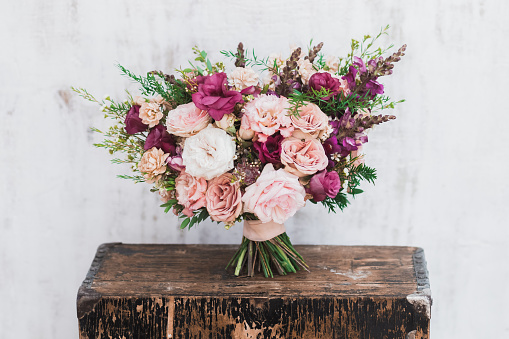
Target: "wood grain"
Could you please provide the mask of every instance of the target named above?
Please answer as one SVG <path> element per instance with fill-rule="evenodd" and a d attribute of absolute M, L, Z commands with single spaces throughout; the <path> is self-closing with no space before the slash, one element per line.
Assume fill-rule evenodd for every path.
<path fill-rule="evenodd" d="M 252 278 L 238 278 L 224 268 L 236 246 L 216 245 L 133 245 L 116 243 L 101 245 L 89 272 L 78 293 L 78 314 L 81 338 L 294 338 L 429 338 L 429 328 L 431 299 L 423 249 L 410 247 L 338 246 L 296 246 L 297 250 L 305 257 L 311 269 L 311 273 L 304 272 L 267 279 L 260 276 Z"/>

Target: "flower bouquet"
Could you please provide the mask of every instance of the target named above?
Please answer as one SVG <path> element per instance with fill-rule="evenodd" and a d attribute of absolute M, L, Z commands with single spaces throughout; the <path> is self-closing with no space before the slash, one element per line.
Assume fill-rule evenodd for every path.
<path fill-rule="evenodd" d="M 172 76 L 156 70 L 140 77 L 119 64 L 121 72 L 141 85 L 141 96 L 128 96 L 126 101 L 116 102 L 109 98 L 97 100 L 83 88 L 72 89 L 85 98 L 101 104 L 106 118 L 112 118 L 117 123 L 105 132 L 92 128 L 107 138 L 96 146 L 109 149 L 110 153 L 123 152 L 126 156 L 112 162 L 130 164 L 135 174 L 119 177 L 153 185 L 151 191 L 160 193 L 165 213 L 171 211 L 181 219 L 180 228 L 191 228 L 207 218 L 224 224 L 227 230 L 237 222 L 244 221 L 243 241 L 227 267 L 233 267 L 237 277 L 244 270 L 252 277 L 257 270 L 270 278 L 276 272 L 282 275 L 307 268 L 305 261 L 295 249 L 285 231 L 284 222 L 305 205 L 306 201 L 323 204 L 331 213 L 344 208 L 349 204 L 348 196 L 355 196 L 363 191 L 358 187 L 363 180 L 374 183 L 376 171 L 363 163 L 362 145 L 368 141 L 367 130 L 378 124 L 394 119 L 393 115 L 374 114 L 380 110 L 393 107 L 397 104 L 384 95 L 384 88 L 378 78 L 392 74 L 393 65 L 404 55 L 405 45 L 388 57 L 382 57 L 389 49 L 373 48 L 375 41 L 387 31 L 387 27 L 374 37 L 366 36 L 360 41 L 352 40 L 351 51 L 346 58 L 339 58 L 321 53 L 322 43 L 308 49 L 294 48 L 287 59 L 275 54 L 261 59 L 253 51 L 249 52 L 239 43 L 237 50 L 220 52 L 235 65 L 228 68 L 221 62 L 213 63 L 204 51 L 194 48 L 195 57 L 189 68 L 179 69 Z"/>

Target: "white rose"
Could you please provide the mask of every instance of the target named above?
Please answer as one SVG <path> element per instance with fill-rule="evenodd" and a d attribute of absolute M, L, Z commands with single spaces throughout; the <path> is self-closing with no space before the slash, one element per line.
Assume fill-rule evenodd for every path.
<path fill-rule="evenodd" d="M 248 87 L 258 85 L 258 76 L 256 72 L 250 68 L 238 67 L 230 74 L 229 78 L 235 89 L 240 90 L 244 89 Z"/>
<path fill-rule="evenodd" d="M 209 180 L 222 174 L 232 169 L 234 165 L 233 159 L 236 151 L 236 145 L 232 138 L 223 130 L 210 125 L 195 135 L 190 137 L 185 140 L 184 149 L 182 155 L 183 163 L 186 168 L 186 172 L 195 177 L 201 177 Z"/>

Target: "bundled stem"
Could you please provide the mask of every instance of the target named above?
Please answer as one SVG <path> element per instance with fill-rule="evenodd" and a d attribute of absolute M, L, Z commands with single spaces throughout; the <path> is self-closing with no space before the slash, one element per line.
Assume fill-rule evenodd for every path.
<path fill-rule="evenodd" d="M 253 241 L 244 237 L 238 250 L 228 264 L 226 268 L 232 267 L 235 269 L 234 274 L 238 277 L 247 264 L 247 275 L 254 278 L 255 270 L 262 271 L 265 277 L 274 277 L 273 269 L 280 275 L 285 275 L 289 273 L 295 273 L 302 268 L 308 271 L 309 266 L 305 262 L 303 258 L 293 247 L 287 234 L 283 233 L 267 241 Z"/>

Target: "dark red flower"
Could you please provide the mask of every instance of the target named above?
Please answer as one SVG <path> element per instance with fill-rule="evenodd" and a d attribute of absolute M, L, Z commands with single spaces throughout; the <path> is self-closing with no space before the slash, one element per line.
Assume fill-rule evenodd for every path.
<path fill-rule="evenodd" d="M 226 114 L 232 113 L 236 104 L 244 101 L 240 92 L 229 90 L 227 83 L 227 76 L 224 72 L 206 76 L 200 76 L 195 79 L 198 86 L 198 91 L 192 95 L 192 100 L 197 107 L 208 112 L 208 113 L 214 120 L 219 121 Z"/>
<path fill-rule="evenodd" d="M 253 146 L 258 152 L 259 159 L 262 163 L 266 163 L 281 164 L 281 143 L 284 139 L 282 135 L 277 134 L 272 136 L 268 136 L 266 142 L 263 143 L 258 141 L 253 142 Z"/>
<path fill-rule="evenodd" d="M 131 135 L 137 133 L 142 132 L 147 130 L 148 126 L 143 123 L 141 118 L 139 116 L 139 112 L 140 106 L 138 105 L 133 105 L 130 109 L 126 116 L 124 123 L 125 123 L 125 129 L 127 133 Z"/>
<path fill-rule="evenodd" d="M 166 129 L 163 125 L 159 124 L 152 128 L 149 133 L 147 137 L 144 145 L 144 149 L 148 150 L 154 147 L 162 149 L 164 153 L 168 153 L 172 155 L 176 155 L 176 145 L 173 136 L 168 133 Z"/>

